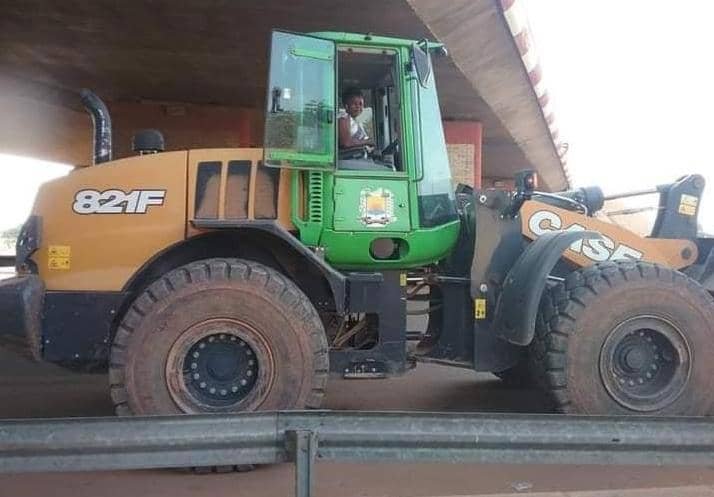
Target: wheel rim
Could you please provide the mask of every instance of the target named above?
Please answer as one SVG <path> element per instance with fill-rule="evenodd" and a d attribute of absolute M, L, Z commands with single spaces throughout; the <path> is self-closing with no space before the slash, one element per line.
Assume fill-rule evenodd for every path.
<path fill-rule="evenodd" d="M 249 410 L 256 409 L 268 394 L 274 374 L 274 367 L 270 351 L 261 334 L 247 324 L 231 319 L 216 319 L 197 324 L 184 331 L 171 347 L 166 365 L 166 380 L 170 395 L 179 408 L 186 413 Z"/>
<path fill-rule="evenodd" d="M 677 326 L 665 319 L 655 316 L 639 316 L 625 321 L 612 330 L 604 342 L 600 356 L 600 376 L 610 396 L 622 406 L 635 411 L 648 412 L 659 410 L 673 403 L 683 391 L 688 381 L 691 370 L 691 352 L 684 336 Z"/>

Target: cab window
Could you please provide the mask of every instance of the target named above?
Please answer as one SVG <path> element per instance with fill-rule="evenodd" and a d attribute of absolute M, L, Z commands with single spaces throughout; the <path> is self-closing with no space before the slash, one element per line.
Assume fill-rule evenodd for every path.
<path fill-rule="evenodd" d="M 343 47 L 338 50 L 338 91 L 339 107 L 337 119 L 338 168 L 344 170 L 390 171 L 405 171 L 400 149 L 401 139 L 400 107 L 397 71 L 397 52 L 392 50 Z"/>

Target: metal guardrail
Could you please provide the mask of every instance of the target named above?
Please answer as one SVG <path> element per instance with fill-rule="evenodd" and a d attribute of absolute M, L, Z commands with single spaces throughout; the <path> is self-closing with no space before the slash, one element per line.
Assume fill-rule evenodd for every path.
<path fill-rule="evenodd" d="M 445 462 L 663 465 L 714 465 L 714 421 L 704 418 L 596 417 L 549 415 L 409 413 L 304 411 L 215 415 L 119 418 L 88 418 L 29 420 L 9 420 L 0 422 L 0 472 L 75 471 L 265 464 L 293 461 L 296 466 L 296 496 L 311 496 L 315 460 L 386 461 L 436 461 Z"/>

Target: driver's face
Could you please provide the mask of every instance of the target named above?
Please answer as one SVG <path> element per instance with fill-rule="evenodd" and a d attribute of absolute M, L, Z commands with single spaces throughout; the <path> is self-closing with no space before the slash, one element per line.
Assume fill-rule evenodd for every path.
<path fill-rule="evenodd" d="M 364 108 L 364 101 L 362 97 L 355 96 L 349 99 L 346 105 L 346 111 L 352 118 L 356 118 L 358 116 L 363 112 Z"/>

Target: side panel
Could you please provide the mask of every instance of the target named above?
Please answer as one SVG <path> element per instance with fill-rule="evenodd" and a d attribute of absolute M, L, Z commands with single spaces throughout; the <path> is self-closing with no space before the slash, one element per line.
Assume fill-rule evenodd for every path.
<path fill-rule="evenodd" d="M 688 240 L 649 238 L 643 238 L 620 226 L 540 202 L 532 200 L 524 203 L 521 209 L 522 231 L 524 236 L 533 240 L 548 232 L 557 230 L 572 231 L 592 230 L 603 234 L 602 238 L 585 241 L 577 241 L 562 254 L 564 258 L 580 266 L 586 266 L 600 261 L 615 260 L 640 260 L 664 265 L 677 269 L 692 265 L 697 259 L 698 251 L 695 243 Z"/>
<path fill-rule="evenodd" d="M 459 220 L 449 224 L 430 229 L 421 229 L 408 232 L 380 232 L 381 237 L 399 239 L 405 243 L 406 253 L 403 257 L 397 260 L 375 260 L 370 253 L 370 245 L 375 238 L 373 234 L 368 232 L 339 232 L 331 230 L 324 230 L 321 239 L 321 243 L 326 249 L 325 258 L 332 265 L 339 269 L 371 270 L 394 269 L 404 269 L 418 267 L 437 262 L 447 256 L 453 248 L 459 233 Z"/>
<path fill-rule="evenodd" d="M 187 152 L 170 152 L 129 158 L 91 167 L 74 170 L 68 176 L 49 182 L 40 188 L 32 213 L 41 217 L 43 228 L 40 247 L 34 256 L 40 276 L 48 290 L 97 291 L 119 291 L 134 272 L 156 253 L 185 237 Z"/>

